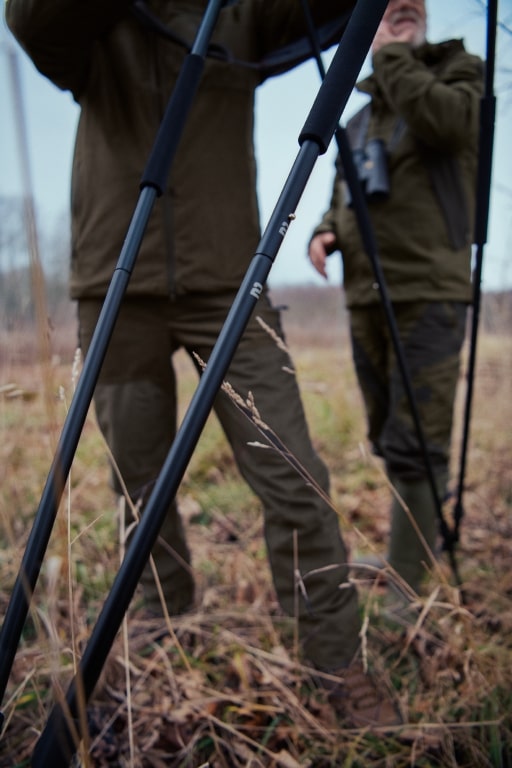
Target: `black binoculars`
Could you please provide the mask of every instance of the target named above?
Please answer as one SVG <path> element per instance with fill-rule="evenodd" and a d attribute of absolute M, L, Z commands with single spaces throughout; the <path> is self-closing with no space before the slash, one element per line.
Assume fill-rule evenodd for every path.
<path fill-rule="evenodd" d="M 371 139 L 363 149 L 358 149 L 353 151 L 353 157 L 359 180 L 360 181 L 365 195 L 368 200 L 381 200 L 387 198 L 389 194 L 389 181 L 385 143 L 380 139 Z M 345 183 L 345 202 L 348 207 L 352 207 L 352 197 L 349 187 Z"/>

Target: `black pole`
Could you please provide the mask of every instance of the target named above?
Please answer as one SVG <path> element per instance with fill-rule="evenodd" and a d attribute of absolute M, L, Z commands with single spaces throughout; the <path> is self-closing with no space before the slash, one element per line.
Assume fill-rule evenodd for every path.
<path fill-rule="evenodd" d="M 86 705 L 95 686 L 158 534 L 168 507 L 175 495 L 246 325 L 257 302 L 293 215 L 319 154 L 326 151 L 337 123 L 349 97 L 388 0 L 358 0 L 325 80 L 320 89 L 299 139 L 300 149 L 276 206 L 214 347 L 212 353 L 141 518 L 85 650 L 76 675 L 67 691 L 65 703 L 55 705 L 34 752 L 32 763 L 36 768 L 66 768 L 78 746 L 81 732 L 80 710 Z"/>
<path fill-rule="evenodd" d="M 475 264 L 473 275 L 473 296 L 472 319 L 467 380 L 467 388 L 464 412 L 463 432 L 456 503 L 454 509 L 455 536 L 458 540 L 461 521 L 464 513 L 463 497 L 473 393 L 481 299 L 481 285 L 484 249 L 487 237 L 489 215 L 496 106 L 496 99 L 494 95 L 494 71 L 496 52 L 496 32 L 498 12 L 497 8 L 498 4 L 497 0 L 489 0 L 487 15 L 487 45 L 484 95 L 481 102 L 480 125 L 479 161 L 478 167 L 475 224 L 475 242 L 476 247 Z"/>
<path fill-rule="evenodd" d="M 457 584 L 461 584 L 454 553 L 455 538 L 444 517 L 430 457 L 428 451 L 410 375 L 387 286 L 381 264 L 376 240 L 366 201 L 355 164 L 346 132 L 339 124 L 335 131 L 335 138 L 346 179 L 352 198 L 354 213 L 356 217 L 364 248 L 369 258 L 380 294 L 394 349 L 426 469 L 445 550 L 448 554 L 452 570 Z M 302 0 L 303 10 L 307 23 L 310 40 L 321 78 L 325 79 L 325 69 L 323 63 L 321 50 L 307 0 Z"/>
<path fill-rule="evenodd" d="M 210 0 L 191 51 L 186 58 L 167 108 L 141 183 L 141 193 L 96 326 L 80 379 L 65 422 L 9 603 L 0 635 L 0 704 L 3 699 L 33 592 L 37 582 L 62 495 L 108 345 L 156 197 L 162 193 L 187 115 L 198 86 L 210 37 L 224 0 Z"/>

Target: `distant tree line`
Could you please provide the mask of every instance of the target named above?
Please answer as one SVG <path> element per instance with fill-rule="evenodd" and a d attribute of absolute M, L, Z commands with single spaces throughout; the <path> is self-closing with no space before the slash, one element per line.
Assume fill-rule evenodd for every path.
<path fill-rule="evenodd" d="M 70 239 L 69 215 L 64 214 L 50 234 L 45 226 L 40 233 L 40 254 L 44 276 L 43 284 L 34 282 L 24 212 L 24 201 L 19 198 L 0 198 L 0 333 L 29 330 L 42 318 L 35 318 L 35 291 L 43 291 L 48 318 L 42 319 L 53 327 L 74 329 L 75 307 L 68 294 Z M 335 339 L 344 322 L 343 291 L 337 286 L 323 286 L 301 285 L 272 289 L 272 296 L 275 303 L 285 308 L 283 319 L 286 326 L 324 340 L 328 344 Z M 512 290 L 484 294 L 482 300 L 481 323 L 482 329 L 491 333 L 511 332 L 512 326 Z"/>
<path fill-rule="evenodd" d="M 46 227 L 42 229 L 38 238 L 38 254 L 45 280 L 39 281 L 34 280 L 33 257 L 30 252 L 25 212 L 25 201 L 16 197 L 0 197 L 0 328 L 4 331 L 26 328 L 35 322 L 36 291 L 43 291 L 49 318 L 60 317 L 67 314 L 71 305 L 68 295 L 69 261 L 69 218 L 64 214 L 51 234 Z"/>

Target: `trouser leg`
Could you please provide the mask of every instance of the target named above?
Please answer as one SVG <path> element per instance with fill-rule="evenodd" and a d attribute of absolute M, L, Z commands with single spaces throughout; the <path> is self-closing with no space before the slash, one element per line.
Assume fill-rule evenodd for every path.
<path fill-rule="evenodd" d="M 112 484 L 117 494 L 123 494 L 126 486 L 131 502 L 124 505 L 126 512 L 126 526 L 133 532 L 132 523 L 143 513 L 154 487 L 156 479 L 170 447 L 169 421 L 164 418 L 164 414 L 169 415 L 169 394 L 150 381 L 146 380 L 114 384 L 97 384 L 94 401 L 98 423 L 113 454 L 115 465 L 112 469 Z M 190 565 L 190 555 L 180 515 L 176 503 L 172 502 L 168 509 L 159 532 L 158 538 L 150 551 L 165 598 L 168 611 L 172 614 L 178 614 L 191 607 L 194 597 L 194 582 Z M 152 568 L 149 562 L 145 567 L 140 580 L 143 589 L 144 603 L 148 609 L 157 613 L 161 612 L 161 602 Z"/>
<path fill-rule="evenodd" d="M 226 395 L 222 394 L 217 398 L 215 409 L 233 450 L 241 473 L 262 502 L 264 512 L 265 536 L 276 593 L 283 609 L 290 615 L 294 615 L 297 584 L 294 557 L 294 539 L 297 544 L 298 570 L 304 581 L 306 597 L 299 591 L 299 632 L 305 656 L 318 666 L 335 668 L 350 661 L 358 647 L 360 623 L 356 590 L 347 583 L 347 553 L 340 534 L 337 516 L 323 496 L 329 493 L 328 472 L 312 446 L 295 377 L 284 369 L 291 366 L 288 355 L 277 347 L 275 342 L 253 318 L 245 332 L 226 377 L 238 394 L 245 398 L 251 392 L 262 420 L 274 431 L 292 455 L 311 476 L 319 489 L 309 483 L 274 449 L 254 446 L 253 442 L 264 443 L 264 438 L 244 416 L 240 414 Z M 262 298 L 255 311 L 276 333 L 281 334 L 278 313 Z"/>
<path fill-rule="evenodd" d="M 167 338 L 155 303 L 127 302 L 121 310 L 95 392 L 94 401 L 99 426 L 113 455 L 112 486 L 121 495 L 126 487 L 132 503 L 142 513 L 169 449 L 175 432 L 175 384 Z M 151 551 L 164 593 L 168 610 L 172 613 L 179 613 L 193 603 L 194 583 L 190 566 L 190 556 L 180 516 L 175 503 L 171 503 L 167 512 L 158 539 Z M 83 349 L 87 350 L 99 310 L 99 302 L 81 302 L 79 309 L 81 342 Z M 151 568 L 148 563 L 141 578 L 145 602 L 151 610 L 160 611 L 160 601 Z M 128 526 L 132 520 L 130 504 L 126 504 Z"/>
<path fill-rule="evenodd" d="M 388 475 L 409 508 L 430 549 L 435 549 L 435 540 L 438 527 L 438 515 L 421 445 L 387 325 L 380 306 L 350 313 L 355 366 L 367 409 L 370 436 L 385 460 Z M 444 498 L 449 470 L 450 448 L 454 403 L 459 372 L 460 354 L 465 328 L 465 305 L 439 302 L 396 305 L 395 314 L 427 452 L 441 503 Z M 391 536 L 389 557 L 392 565 L 416 591 L 426 571 L 422 563 L 430 559 L 401 505 L 394 499 L 391 510 Z M 379 347 L 386 352 L 376 354 Z"/>

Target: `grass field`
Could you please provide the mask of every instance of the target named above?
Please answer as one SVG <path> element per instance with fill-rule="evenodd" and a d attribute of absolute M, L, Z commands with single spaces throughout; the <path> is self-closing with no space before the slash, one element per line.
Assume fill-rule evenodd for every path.
<path fill-rule="evenodd" d="M 392 734 L 378 735 L 345 729 L 337 721 L 296 654 L 294 619 L 283 617 L 276 602 L 265 554 L 259 503 L 238 477 L 232 456 L 214 417 L 210 418 L 180 487 L 179 500 L 189 538 L 198 590 L 196 611 L 169 622 L 164 640 L 155 643 L 155 626 L 143 621 L 136 596 L 92 696 L 88 711 L 89 738 L 77 765 L 146 768 L 213 766 L 346 767 L 506 768 L 512 764 L 512 405 L 510 393 L 512 370 L 512 337 L 499 325 L 480 334 L 463 517 L 457 560 L 463 584 L 457 587 L 445 556 L 430 577 L 417 624 L 400 628 L 388 621 L 382 611 L 382 588 L 368 581 L 359 581 L 366 660 L 376 679 L 393 690 L 406 718 L 406 727 Z M 106 449 L 91 412 L 86 421 L 2 705 L 5 721 L 0 746 L 0 768 L 26 767 L 53 704 L 65 692 L 119 566 L 121 550 L 116 502 L 108 486 L 109 469 Z M 364 419 L 337 294 L 319 302 L 316 292 L 276 296 L 291 309 L 283 315 L 314 443 L 331 471 L 332 493 L 343 535 L 351 549 L 385 552 L 390 494 L 380 465 L 367 451 Z M 1 560 L 0 613 L 3 617 L 76 382 L 72 330 L 53 336 L 54 359 L 37 365 L 27 337 L 13 333 L 3 340 L 0 388 Z M 195 375 L 188 360 L 179 353 L 175 362 L 179 373 L 182 414 L 195 387 Z M 453 476 L 457 474 L 465 380 L 463 370 L 456 415 Z M 451 502 L 445 512 L 451 520 Z"/>

